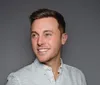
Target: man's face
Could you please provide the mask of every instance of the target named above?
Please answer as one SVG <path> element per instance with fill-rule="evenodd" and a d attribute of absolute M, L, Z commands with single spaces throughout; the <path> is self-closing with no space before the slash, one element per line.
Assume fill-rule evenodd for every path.
<path fill-rule="evenodd" d="M 60 50 L 63 43 L 64 45 L 67 39 L 67 35 L 65 33 L 61 34 L 60 30 L 58 28 L 59 24 L 58 26 L 58 23 L 55 18 L 49 17 L 48 18 L 44 18 L 38 19 L 33 22 L 31 27 L 32 31 L 31 37 L 32 45 L 33 50 L 36 56 L 40 62 L 44 62 L 44 63 L 54 59 L 56 58 L 60 58 Z"/>

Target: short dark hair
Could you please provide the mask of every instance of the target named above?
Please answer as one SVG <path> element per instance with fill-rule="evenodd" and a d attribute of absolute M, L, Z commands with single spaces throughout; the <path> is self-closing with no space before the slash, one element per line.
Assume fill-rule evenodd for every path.
<path fill-rule="evenodd" d="M 59 25 L 59 30 L 63 33 L 65 33 L 65 29 L 66 25 L 64 18 L 61 14 L 56 11 L 44 8 L 43 9 L 39 9 L 31 14 L 29 18 L 30 18 L 30 24 L 32 25 L 33 22 L 37 19 L 48 17 L 52 17 L 56 19 Z"/>

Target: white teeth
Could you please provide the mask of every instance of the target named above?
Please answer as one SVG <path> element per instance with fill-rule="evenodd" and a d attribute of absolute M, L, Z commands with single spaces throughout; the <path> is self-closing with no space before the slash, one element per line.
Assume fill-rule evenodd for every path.
<path fill-rule="evenodd" d="M 43 55 L 47 53 L 48 49 L 38 49 L 38 53 L 41 55 Z"/>
<path fill-rule="evenodd" d="M 49 49 L 40 49 L 37 51 L 44 52 L 45 52 Z"/>

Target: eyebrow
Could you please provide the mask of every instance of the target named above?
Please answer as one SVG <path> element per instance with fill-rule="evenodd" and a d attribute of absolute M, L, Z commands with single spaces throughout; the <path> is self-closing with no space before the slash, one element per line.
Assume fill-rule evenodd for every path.
<path fill-rule="evenodd" d="M 51 30 L 44 30 L 43 33 L 48 32 L 54 33 L 53 32 L 52 30 Z M 31 31 L 31 35 L 33 33 L 39 34 L 35 31 Z"/>
<path fill-rule="evenodd" d="M 53 31 L 51 30 L 45 30 L 44 33 L 47 32 L 49 32 L 53 33 Z"/>
<path fill-rule="evenodd" d="M 32 33 L 36 33 L 39 34 L 35 31 L 31 31 L 31 35 Z"/>

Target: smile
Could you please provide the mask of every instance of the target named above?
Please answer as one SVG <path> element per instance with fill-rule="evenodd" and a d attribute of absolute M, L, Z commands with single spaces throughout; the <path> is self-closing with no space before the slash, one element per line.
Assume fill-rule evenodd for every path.
<path fill-rule="evenodd" d="M 50 49 L 46 48 L 40 48 L 42 49 L 38 49 L 38 53 L 42 54 L 47 53 L 47 51 Z"/>

